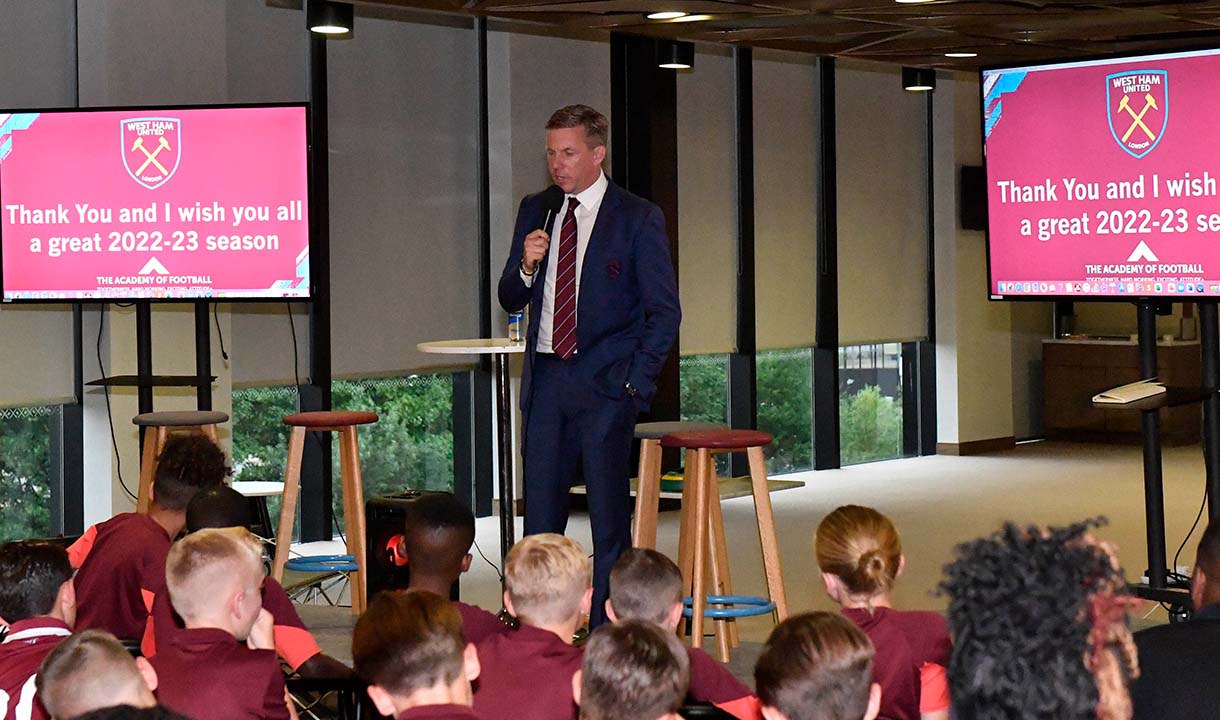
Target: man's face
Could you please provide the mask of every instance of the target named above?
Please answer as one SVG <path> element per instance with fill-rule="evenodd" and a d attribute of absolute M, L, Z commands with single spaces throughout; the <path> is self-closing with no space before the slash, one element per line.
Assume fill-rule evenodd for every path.
<path fill-rule="evenodd" d="M 568 194 L 577 194 L 585 190 L 598 179 L 606 150 L 604 145 L 590 147 L 584 126 L 547 130 L 547 152 L 548 168 L 553 182 Z"/>

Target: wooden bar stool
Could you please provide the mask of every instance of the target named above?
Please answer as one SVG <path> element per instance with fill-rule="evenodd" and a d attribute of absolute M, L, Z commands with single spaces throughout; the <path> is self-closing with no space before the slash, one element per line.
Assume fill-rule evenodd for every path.
<path fill-rule="evenodd" d="M 188 432 L 202 434 L 217 442 L 216 425 L 229 421 L 229 417 L 226 413 L 214 411 L 164 411 L 144 413 L 135 416 L 131 422 L 142 429 L 144 444 L 141 462 L 136 511 L 140 513 L 147 513 L 151 502 L 151 489 L 156 471 L 158 458 L 171 432 Z"/>
<path fill-rule="evenodd" d="M 727 429 L 726 424 L 698 421 L 684 422 L 668 421 L 635 424 L 634 437 L 640 441 L 639 462 L 637 476 L 636 504 L 632 524 L 632 540 L 635 547 L 655 549 L 661 477 L 661 466 L 662 456 L 660 438 L 672 433 L 699 430 Z"/>
<path fill-rule="evenodd" d="M 335 569 L 356 568 L 349 574 L 353 616 L 361 614 L 366 606 L 366 559 L 364 503 L 357 429 L 359 425 L 375 423 L 379 418 L 376 413 L 357 411 L 315 411 L 293 414 L 284 418 L 283 423 L 293 428 L 289 445 L 282 504 L 277 533 L 272 575 L 278 582 L 282 579 L 290 548 L 300 485 L 301 466 L 306 431 L 339 433 L 341 478 L 344 509 L 344 522 L 350 562 L 339 561 L 343 556 L 328 556 L 326 563 L 314 558 L 305 560 L 312 569 L 323 570 L 337 563 Z"/>
<path fill-rule="evenodd" d="M 691 641 L 695 648 L 702 646 L 704 618 L 709 617 L 716 621 L 721 660 L 726 662 L 734 633 L 729 624 L 735 618 L 774 612 L 780 622 L 789 616 L 762 448 L 773 442 L 770 434 L 755 430 L 720 429 L 677 432 L 666 435 L 659 441 L 662 447 L 685 449 L 687 462 L 682 520 L 683 534 L 689 537 L 678 553 L 685 587 L 689 593 Z M 747 454 L 769 599 L 731 594 L 728 578 L 727 547 L 720 518 L 720 500 L 713 455 L 721 453 L 743 451 Z M 714 592 L 707 593 L 709 578 Z M 707 604 L 726 606 L 708 609 Z"/>

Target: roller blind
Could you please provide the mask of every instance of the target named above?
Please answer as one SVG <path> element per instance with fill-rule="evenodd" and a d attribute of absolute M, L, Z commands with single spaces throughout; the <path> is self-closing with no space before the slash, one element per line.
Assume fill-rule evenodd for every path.
<path fill-rule="evenodd" d="M 757 346 L 760 350 L 810 346 L 815 342 L 816 234 L 816 72 L 812 57 L 790 53 L 759 52 L 755 54 L 754 73 L 755 194 Z"/>
<path fill-rule="evenodd" d="M 836 71 L 838 194 L 839 331 L 841 345 L 914 339 L 927 337 L 926 307 L 927 289 L 927 197 L 926 94 L 903 91 L 899 69 L 862 68 L 840 63 Z"/>
<path fill-rule="evenodd" d="M 73 106 L 75 93 L 74 42 L 75 30 L 73 2 L 64 0 L 47 0 L 34 3 L 6 3 L 0 29 L 0 107 L 17 108 Z M 67 306 L 10 306 L 0 307 L 0 402 L 0 406 L 55 404 L 71 399 L 74 393 L 72 368 L 73 348 L 71 313 Z"/>
<path fill-rule="evenodd" d="M 734 78 L 734 63 L 727 49 L 700 45 L 696 72 L 677 74 L 678 191 L 680 256 L 679 285 L 683 312 L 680 343 L 682 355 L 723 354 L 735 351 L 737 240 Z"/>
<path fill-rule="evenodd" d="M 333 373 L 338 377 L 391 373 L 439 364 L 436 358 L 416 351 L 417 342 L 474 337 L 478 334 L 477 182 L 474 41 L 470 28 L 443 27 L 361 17 L 355 41 L 329 44 L 330 127 L 330 235 Z"/>

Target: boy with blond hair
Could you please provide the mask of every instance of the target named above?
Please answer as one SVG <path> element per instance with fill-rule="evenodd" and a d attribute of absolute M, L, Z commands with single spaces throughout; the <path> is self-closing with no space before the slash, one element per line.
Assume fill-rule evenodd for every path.
<path fill-rule="evenodd" d="M 144 658 L 133 658 L 113 635 L 101 630 L 86 630 L 69 637 L 59 644 L 47 655 L 36 677 L 37 688 L 48 715 L 56 720 L 67 720 L 105 708 L 120 706 L 151 709 L 157 705 L 153 692 L 157 685 L 156 674 Z"/>
<path fill-rule="evenodd" d="M 480 666 L 475 647 L 464 639 L 461 615 L 456 607 L 443 597 L 429 591 L 409 590 L 404 592 L 381 592 L 375 596 L 355 626 L 352 643 L 352 655 L 358 675 L 369 684 L 368 694 L 381 715 L 401 720 L 478 720 L 471 707 L 472 697 L 471 681 L 479 676 Z"/>
<path fill-rule="evenodd" d="M 197 720 L 285 720 L 295 716 L 286 694 L 283 676 L 276 658 L 271 615 L 261 607 L 261 586 L 264 579 L 261 542 L 244 528 L 202 529 L 173 544 L 166 561 L 166 584 L 171 604 L 185 625 L 151 661 L 160 679 L 158 697 L 168 708 Z"/>
<path fill-rule="evenodd" d="M 612 624 L 630 620 L 642 620 L 654 623 L 674 634 L 682 617 L 682 580 L 679 568 L 668 557 L 652 549 L 630 548 L 622 554 L 611 571 L 609 595 L 604 608 Z M 686 648 L 689 664 L 689 699 L 696 703 L 709 703 L 742 720 L 759 720 L 761 707 L 758 698 L 724 666 L 700 649 Z"/>
<path fill-rule="evenodd" d="M 481 716 L 496 717 L 510 708 L 513 716 L 535 720 L 574 720 L 578 711 L 572 692 L 572 677 L 580 667 L 583 654 L 582 649 L 572 646 L 573 635 L 589 611 L 592 597 L 591 563 L 579 544 L 559 534 L 545 533 L 525 537 L 511 549 L 505 561 L 505 607 L 520 620 L 520 629 L 515 633 L 493 636 L 476 645 L 482 673 L 474 696 L 474 710 Z"/>

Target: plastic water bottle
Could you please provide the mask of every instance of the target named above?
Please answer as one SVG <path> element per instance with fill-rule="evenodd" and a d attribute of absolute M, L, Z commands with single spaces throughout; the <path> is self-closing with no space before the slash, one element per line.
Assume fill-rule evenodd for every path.
<path fill-rule="evenodd" d="M 508 336 L 511 342 L 517 344 L 523 343 L 525 339 L 524 326 L 524 315 L 523 310 L 508 314 Z"/>

